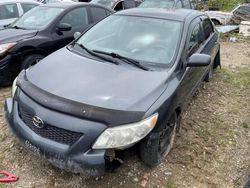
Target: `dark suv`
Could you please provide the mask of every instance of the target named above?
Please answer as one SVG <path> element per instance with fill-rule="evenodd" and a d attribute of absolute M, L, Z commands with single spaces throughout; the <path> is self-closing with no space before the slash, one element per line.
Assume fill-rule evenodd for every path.
<path fill-rule="evenodd" d="M 3 30 L 0 30 L 0 86 L 6 85 L 10 84 L 20 71 L 20 70 L 25 69 L 36 63 L 49 54 L 63 47 L 72 41 L 75 32 L 82 32 L 84 31 L 98 21 L 109 15 L 113 12 L 112 10 L 99 5 L 95 5 L 84 3 L 54 3 L 36 7 L 28 12 L 7 28 Z"/>

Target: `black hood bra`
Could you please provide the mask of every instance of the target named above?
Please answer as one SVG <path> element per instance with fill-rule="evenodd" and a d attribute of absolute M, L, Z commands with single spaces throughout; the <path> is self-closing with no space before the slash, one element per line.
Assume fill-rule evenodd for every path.
<path fill-rule="evenodd" d="M 24 71 L 20 73 L 20 74 L 17 80 L 17 85 L 21 90 L 21 92 L 25 93 L 29 97 L 39 104 L 47 108 L 60 112 L 81 118 L 85 118 L 86 119 L 104 123 L 105 124 L 110 127 L 118 125 L 131 123 L 141 121 L 145 113 L 141 111 L 126 111 L 110 109 L 93 106 L 86 104 L 81 103 L 61 97 L 57 96 L 39 88 L 30 82 L 28 80 L 26 76 L 26 72 Z M 17 91 L 17 98 L 19 94 Z"/>

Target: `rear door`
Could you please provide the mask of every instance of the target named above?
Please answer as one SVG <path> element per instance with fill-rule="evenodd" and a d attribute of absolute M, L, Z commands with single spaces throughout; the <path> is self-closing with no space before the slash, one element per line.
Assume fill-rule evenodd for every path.
<path fill-rule="evenodd" d="M 89 15 L 89 13 L 88 6 L 81 6 L 83 7 L 79 7 L 69 10 L 71 11 L 67 11 L 55 25 L 53 29 L 52 35 L 54 46 L 54 50 L 56 50 L 65 46 L 71 42 L 74 38 L 73 36 L 75 32 L 81 32 L 81 33 L 87 29 L 90 25 L 91 23 L 91 19 Z M 71 25 L 72 29 L 69 31 L 59 31 L 58 32 L 57 27 L 60 23 L 65 23 Z"/>
<path fill-rule="evenodd" d="M 202 19 L 202 28 L 205 42 L 204 43 L 203 48 L 201 52 L 205 54 L 207 54 L 211 56 L 212 62 L 212 64 L 217 53 L 219 48 L 218 37 L 219 37 L 217 32 L 215 32 L 214 26 L 209 17 L 205 16 L 203 16 Z M 204 73 L 202 74 L 206 74 L 208 69 L 209 69 L 209 65 L 208 67 L 204 67 Z"/>

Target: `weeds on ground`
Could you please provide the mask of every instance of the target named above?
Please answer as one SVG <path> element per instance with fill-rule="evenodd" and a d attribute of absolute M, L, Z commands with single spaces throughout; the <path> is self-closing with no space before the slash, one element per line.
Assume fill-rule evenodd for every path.
<path fill-rule="evenodd" d="M 236 67 L 235 69 L 223 69 L 219 70 L 222 71 L 223 75 L 223 81 L 227 83 L 229 83 L 235 87 L 236 87 L 241 90 L 250 89 L 250 69 Z"/>
<path fill-rule="evenodd" d="M 168 180 L 166 185 L 165 188 L 176 188 L 177 187 L 173 180 L 169 179 L 171 180 Z"/>
<path fill-rule="evenodd" d="M 6 185 L 0 183 L 0 188 L 6 188 Z"/>
<path fill-rule="evenodd" d="M 248 123 L 244 122 L 242 123 L 242 127 L 246 129 L 250 128 L 250 125 L 249 127 Z"/>

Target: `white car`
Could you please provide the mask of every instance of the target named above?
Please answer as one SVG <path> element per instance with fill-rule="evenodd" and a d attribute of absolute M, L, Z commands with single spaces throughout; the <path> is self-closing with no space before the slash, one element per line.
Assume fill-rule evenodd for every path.
<path fill-rule="evenodd" d="M 19 17 L 23 15 L 23 14 L 36 6 L 40 5 L 40 3 L 33 0 L 0 0 L 0 29 L 7 25 L 11 24 L 14 21 Z"/>
<path fill-rule="evenodd" d="M 50 3 L 61 2 L 75 2 L 72 0 L 37 0 L 41 3 L 45 3 L 44 4 Z"/>
<path fill-rule="evenodd" d="M 250 4 L 241 4 L 243 5 L 239 5 L 230 12 L 214 11 L 206 11 L 206 12 L 215 25 L 225 25 L 233 23 L 231 22 L 238 24 L 243 20 L 250 20 Z"/>

